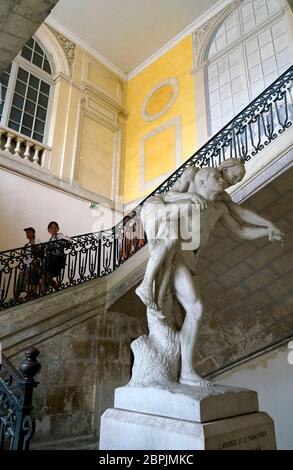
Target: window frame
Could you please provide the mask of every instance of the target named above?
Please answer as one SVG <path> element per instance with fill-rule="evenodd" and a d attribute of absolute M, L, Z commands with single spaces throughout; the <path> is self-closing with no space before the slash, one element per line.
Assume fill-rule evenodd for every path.
<path fill-rule="evenodd" d="M 233 50 L 240 49 L 240 63 L 244 88 L 249 102 L 253 99 L 251 93 L 247 55 L 245 51 L 245 46 L 248 41 L 262 32 L 269 28 L 280 19 L 284 18 L 285 24 L 287 24 L 287 32 L 289 47 L 293 41 L 291 28 L 288 25 L 288 15 L 287 17 L 288 6 L 283 2 L 281 8 L 268 17 L 254 28 L 246 33 L 244 31 L 243 25 L 241 18 L 240 6 L 238 5 L 235 10 L 230 11 L 217 26 L 209 40 L 205 50 L 204 57 L 206 64 L 204 72 L 204 78 L 205 84 L 204 88 L 205 92 L 207 133 L 208 133 L 209 138 L 221 129 L 217 129 L 214 133 L 212 129 L 211 110 L 209 95 L 209 84 L 208 71 L 210 66 L 216 63 L 233 52 Z M 237 13 L 237 19 L 240 30 L 240 37 L 232 42 L 226 47 L 209 58 L 209 54 L 211 46 L 219 29 L 225 22 L 229 16 L 236 11 Z M 293 59 L 293 49 L 291 46 L 291 55 Z"/>
<path fill-rule="evenodd" d="M 55 88 L 54 73 L 54 65 L 49 55 L 46 50 L 40 42 L 40 41 L 33 36 L 32 39 L 38 43 L 43 50 L 50 65 L 51 69 L 51 75 L 23 57 L 21 55 L 21 50 L 11 64 L 11 69 L 7 89 L 0 125 L 9 129 L 8 123 L 9 123 L 10 116 L 13 98 L 14 98 L 16 82 L 19 68 L 22 68 L 30 74 L 32 74 L 50 86 L 49 97 L 48 102 L 46 119 L 44 129 L 43 141 L 41 142 L 18 131 L 13 130 L 13 132 L 21 135 L 26 139 L 33 140 L 41 145 L 48 145 L 53 101 Z"/>

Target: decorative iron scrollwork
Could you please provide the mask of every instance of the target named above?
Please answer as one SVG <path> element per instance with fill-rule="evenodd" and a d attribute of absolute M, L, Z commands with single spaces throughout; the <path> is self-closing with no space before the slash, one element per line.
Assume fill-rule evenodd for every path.
<path fill-rule="evenodd" d="M 34 379 L 35 375 L 39 372 L 41 366 L 37 359 L 39 352 L 36 348 L 29 348 L 25 353 L 25 358 L 20 366 L 19 372 L 3 354 L 2 357 L 2 363 L 0 366 L 0 450 L 8 448 L 11 450 L 28 450 L 30 445 L 30 441 L 34 434 L 35 428 L 35 422 L 31 415 L 33 390 L 39 384 Z"/>

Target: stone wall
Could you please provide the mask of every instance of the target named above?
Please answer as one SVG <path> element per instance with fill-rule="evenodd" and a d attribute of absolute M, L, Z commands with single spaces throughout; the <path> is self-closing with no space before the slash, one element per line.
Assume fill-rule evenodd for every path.
<path fill-rule="evenodd" d="M 97 447 L 99 435 L 100 416 L 109 407 L 113 407 L 114 389 L 130 381 L 131 363 L 130 344 L 132 340 L 145 332 L 145 328 L 142 323 L 124 314 L 103 312 L 72 327 L 42 342 L 33 344 L 41 351 L 39 359 L 42 365 L 41 371 L 37 377 L 40 383 L 34 394 L 34 415 L 36 419 L 36 432 L 31 448 L 80 448 L 91 445 Z M 13 358 L 13 364 L 19 364 L 24 353 L 20 353 Z"/>
<path fill-rule="evenodd" d="M 0 339 L 5 353 L 16 367 L 21 363 L 25 349 L 31 345 L 37 347 L 40 352 L 39 360 L 42 367 L 37 379 L 40 383 L 34 394 L 34 415 L 37 419 L 36 434 L 32 443 L 34 448 L 81 448 L 90 446 L 97 447 L 100 421 L 100 416 L 113 402 L 115 388 L 129 381 L 132 361 L 129 347 L 132 340 L 146 332 L 145 317 L 134 317 L 131 311 L 122 313 L 113 309 L 110 313 L 106 309 L 107 278 L 102 278 L 68 289 L 4 311 L 0 312 Z"/>
<path fill-rule="evenodd" d="M 245 205 L 274 222 L 286 235 L 284 247 L 278 242 L 270 243 L 264 238 L 253 241 L 240 241 L 235 237 L 231 237 L 222 226 L 218 226 L 216 235 L 212 237 L 199 262 L 200 281 L 205 310 L 201 328 L 199 349 L 195 359 L 197 368 L 200 373 L 207 374 L 230 363 L 293 335 L 293 169 L 290 169 L 249 199 Z"/>
<path fill-rule="evenodd" d="M 292 371 L 293 365 L 289 358 L 290 351 L 287 344 L 285 344 L 273 350 L 267 352 L 259 357 L 254 357 L 242 364 L 217 376 L 215 381 L 219 384 L 224 385 L 228 384 L 233 386 L 246 388 L 255 390 L 258 393 L 259 405 L 260 410 L 264 410 L 273 418 L 275 427 L 277 446 L 277 450 L 293 450 L 293 435 L 292 430 L 293 412 L 292 401 L 293 375 Z"/>
<path fill-rule="evenodd" d="M 49 14 L 51 10 L 59 0 L 1 0 L 0 5 L 0 75 L 12 61 L 23 46 L 32 36 Z"/>

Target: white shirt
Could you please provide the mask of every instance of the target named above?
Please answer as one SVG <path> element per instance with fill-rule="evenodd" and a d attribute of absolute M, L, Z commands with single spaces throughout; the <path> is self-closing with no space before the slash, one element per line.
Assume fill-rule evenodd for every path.
<path fill-rule="evenodd" d="M 71 238 L 59 232 L 59 233 L 56 234 L 58 235 L 52 236 L 50 237 L 49 241 L 54 241 L 64 239 L 70 241 L 74 241 Z"/>

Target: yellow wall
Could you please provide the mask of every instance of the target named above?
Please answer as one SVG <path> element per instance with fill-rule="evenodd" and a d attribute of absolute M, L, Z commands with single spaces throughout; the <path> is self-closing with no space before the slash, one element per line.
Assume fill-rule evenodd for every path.
<path fill-rule="evenodd" d="M 112 189 L 111 191 L 113 168 L 113 150 L 115 143 L 115 133 L 101 124 L 90 116 L 84 115 L 82 120 L 81 135 L 77 171 L 77 180 L 81 186 L 110 200 L 112 196 Z"/>
<path fill-rule="evenodd" d="M 53 105 L 50 120 L 49 145 L 52 149 L 49 169 L 52 174 L 73 185 L 89 192 L 88 197 L 93 193 L 100 195 L 102 199 L 112 199 L 121 193 L 126 203 L 142 197 L 148 194 L 194 152 L 196 143 L 194 82 L 191 74 L 192 66 L 192 36 L 191 34 L 129 81 L 123 80 L 81 47 L 75 45 L 75 54 L 70 76 L 58 75 L 55 81 Z M 145 121 L 141 114 L 142 107 L 151 90 L 159 84 L 170 79 L 176 79 L 179 86 L 178 96 L 172 106 L 160 117 L 151 121 Z M 167 84 L 156 92 L 145 108 L 148 113 L 158 113 L 169 101 L 173 94 L 173 87 Z"/>
<path fill-rule="evenodd" d="M 127 107 L 128 117 L 126 127 L 126 146 L 123 170 L 124 192 L 124 202 L 129 202 L 150 193 L 157 185 L 143 189 L 140 184 L 141 176 L 141 145 L 147 135 L 169 121 L 179 116 L 181 117 L 182 131 L 182 162 L 189 158 L 195 150 L 196 141 L 195 130 L 195 109 L 194 86 L 193 78 L 191 74 L 192 66 L 192 39 L 191 35 L 184 39 L 128 82 L 127 97 Z M 174 133 L 171 128 L 163 129 L 160 134 L 151 137 L 152 142 L 147 139 L 144 146 L 145 160 L 144 174 L 146 183 L 176 169 L 176 164 L 174 155 L 175 149 Z M 141 115 L 141 110 L 146 97 L 157 84 L 173 77 L 178 80 L 180 88 L 176 101 L 167 112 L 154 121 L 146 122 Z M 157 103 L 150 103 L 149 108 L 160 110 L 159 101 L 164 104 L 168 98 L 169 91 L 167 87 L 157 94 Z"/>
<path fill-rule="evenodd" d="M 158 175 L 166 174 L 168 172 L 172 171 L 176 165 L 176 151 L 175 153 L 176 141 L 175 128 L 174 124 L 169 127 L 150 137 L 145 141 L 144 148 L 145 161 L 144 178 L 147 183 L 158 177 Z M 164 147 L 163 156 L 161 155 L 162 151 L 162 146 Z"/>
<path fill-rule="evenodd" d="M 119 194 L 120 188 L 115 186 L 113 175 L 115 167 L 122 158 L 123 145 L 118 144 L 125 136 L 125 120 L 124 111 L 126 104 L 126 82 L 104 66 L 85 50 L 76 46 L 75 55 L 70 78 L 61 76 L 57 78 L 55 86 L 52 114 L 50 124 L 50 140 L 49 144 L 52 148 L 50 172 L 64 180 L 76 183 L 83 189 L 94 193 L 110 200 Z"/>

